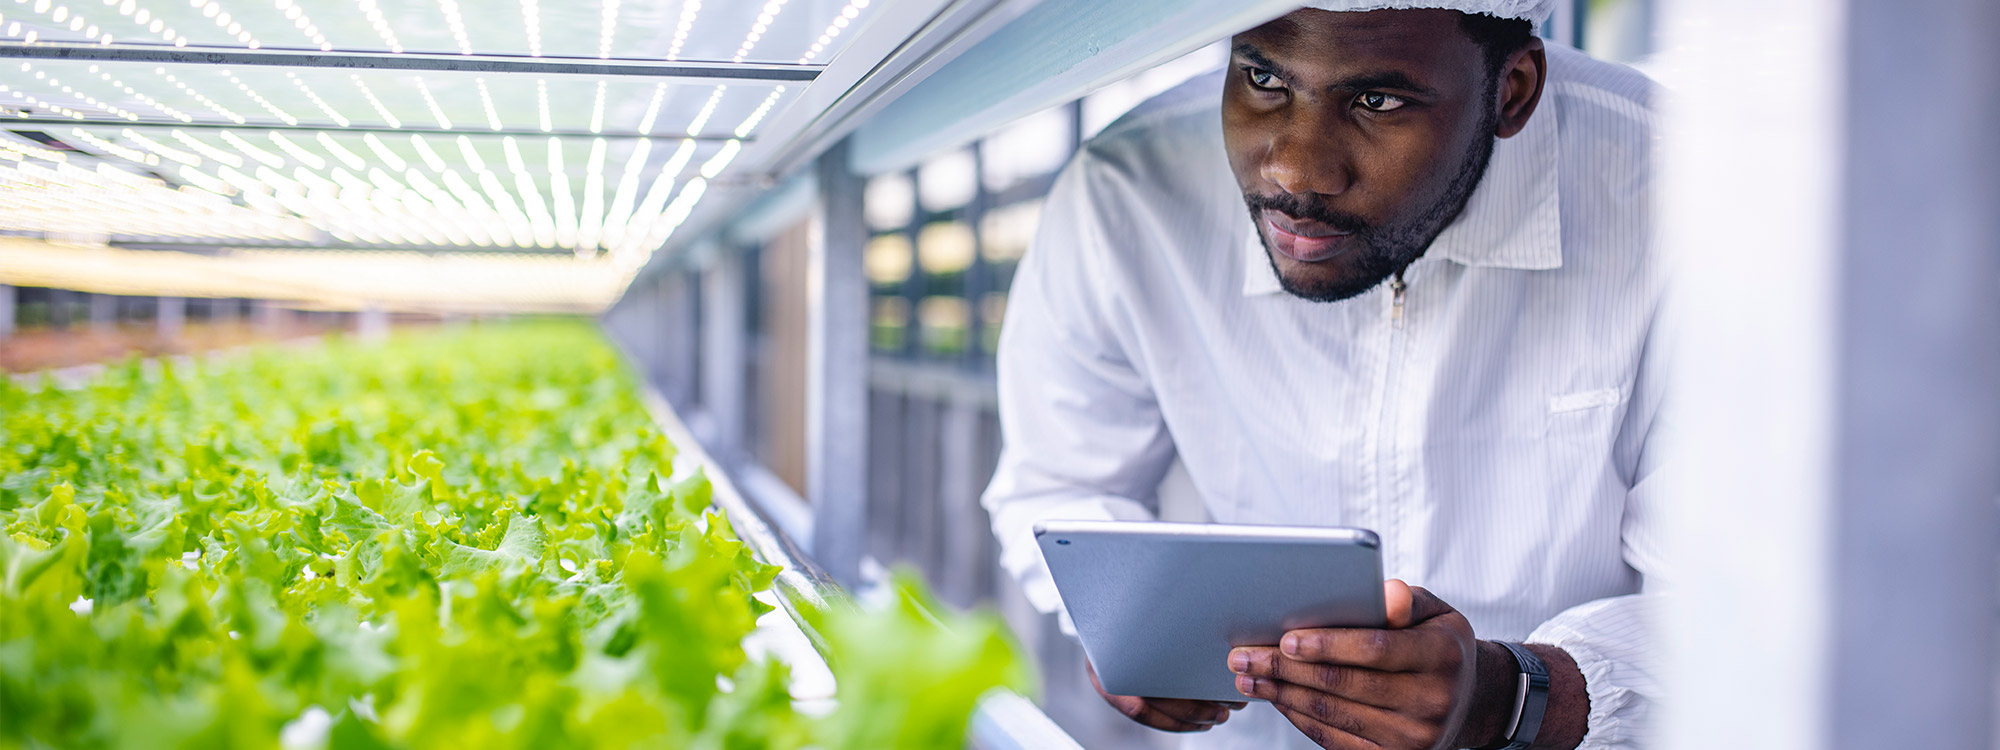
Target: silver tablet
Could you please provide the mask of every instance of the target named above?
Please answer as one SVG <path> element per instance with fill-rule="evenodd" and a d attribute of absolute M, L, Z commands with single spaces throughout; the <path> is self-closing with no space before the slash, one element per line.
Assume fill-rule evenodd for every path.
<path fill-rule="evenodd" d="M 1351 528 L 1229 525 L 1154 522 L 1049 520 L 1035 525 L 1037 540 L 1099 680 L 1109 694 L 1242 702 L 1227 664 L 1227 653 L 1237 645 L 1275 645 L 1288 630 L 1321 627 L 1381 627 L 1386 623 L 1379 541 L 1375 532 Z"/>

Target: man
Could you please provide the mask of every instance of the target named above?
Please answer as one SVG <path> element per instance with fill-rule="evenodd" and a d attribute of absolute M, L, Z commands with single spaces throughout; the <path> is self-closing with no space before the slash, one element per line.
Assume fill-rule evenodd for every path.
<path fill-rule="evenodd" d="M 1326 0 L 1235 37 L 1227 79 L 1177 90 L 1144 105 L 1096 137 L 1056 181 L 1036 244 L 1021 265 L 1000 347 L 1000 401 L 1007 448 L 986 498 L 1007 566 L 1045 611 L 1061 606 L 1029 531 L 1041 518 L 1148 518 L 1159 481 L 1178 456 L 1215 522 L 1361 526 L 1381 534 L 1390 627 L 1293 631 L 1277 648 L 1237 648 L 1230 660 L 1249 705 L 1104 696 L 1134 720 L 1165 731 L 1213 731 L 1190 745 L 1245 748 L 1618 747 L 1642 742 L 1654 689 L 1645 606 L 1661 579 L 1655 512 L 1657 452 L 1648 450 L 1662 391 L 1652 334 L 1662 275 L 1649 253 L 1649 83 L 1636 73 L 1533 38 L 1554 0 Z M 1547 671 L 1548 687 L 1521 689 L 1523 672 Z"/>

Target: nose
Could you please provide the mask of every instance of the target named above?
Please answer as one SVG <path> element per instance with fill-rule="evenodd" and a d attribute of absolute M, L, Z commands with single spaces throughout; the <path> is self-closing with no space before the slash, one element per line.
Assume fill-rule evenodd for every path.
<path fill-rule="evenodd" d="M 1287 193 L 1337 195 L 1349 189 L 1353 183 L 1352 167 L 1342 156 L 1338 138 L 1311 117 L 1297 117 L 1272 132 L 1267 150 L 1260 166 L 1260 177 Z"/>

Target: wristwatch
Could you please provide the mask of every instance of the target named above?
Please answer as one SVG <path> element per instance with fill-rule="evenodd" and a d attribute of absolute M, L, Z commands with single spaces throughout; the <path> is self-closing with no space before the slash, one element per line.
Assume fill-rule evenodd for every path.
<path fill-rule="evenodd" d="M 1501 750 L 1528 750 L 1536 741 L 1546 709 L 1550 682 L 1548 669 L 1540 658 L 1520 644 L 1495 641 L 1512 654 L 1520 670 L 1519 683 L 1513 715 L 1505 735 L 1508 742 Z"/>

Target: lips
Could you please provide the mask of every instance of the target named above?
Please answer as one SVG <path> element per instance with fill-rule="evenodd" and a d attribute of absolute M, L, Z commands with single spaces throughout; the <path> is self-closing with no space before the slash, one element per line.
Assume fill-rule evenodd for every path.
<path fill-rule="evenodd" d="M 1353 234 L 1313 221 L 1296 219 L 1280 211 L 1265 208 L 1261 213 L 1261 220 L 1265 224 L 1274 249 L 1289 258 L 1304 263 L 1314 263 L 1326 261 L 1344 252 L 1348 247 Z"/>

